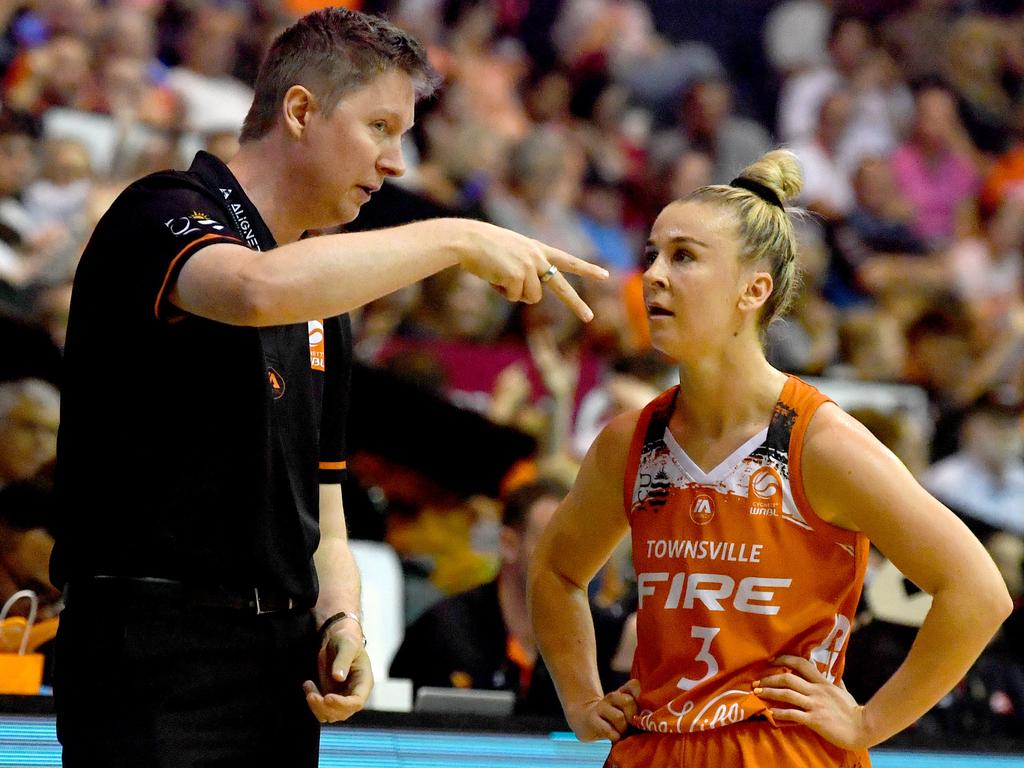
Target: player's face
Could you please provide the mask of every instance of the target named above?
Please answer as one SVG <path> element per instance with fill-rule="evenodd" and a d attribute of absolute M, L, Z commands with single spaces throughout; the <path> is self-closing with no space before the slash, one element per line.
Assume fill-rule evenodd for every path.
<path fill-rule="evenodd" d="M 653 345 L 675 359 L 682 360 L 708 351 L 738 333 L 746 319 L 738 310 L 738 301 L 743 289 L 744 270 L 740 268 L 739 243 L 732 217 L 721 208 L 705 203 L 691 201 L 670 204 L 663 210 L 654 223 L 646 251 L 647 270 L 644 275 L 644 291 Z"/>
<path fill-rule="evenodd" d="M 318 113 L 310 120 L 304 140 L 308 141 L 309 153 L 307 171 L 310 183 L 309 199 L 317 225 L 323 227 L 350 222 L 356 218 L 361 207 L 382 184 L 385 178 L 403 175 L 405 168 L 401 144 L 402 135 L 413 125 L 415 99 L 412 79 L 403 71 L 393 70 L 377 76 L 366 84 L 343 97 L 332 112 L 325 116 Z"/>

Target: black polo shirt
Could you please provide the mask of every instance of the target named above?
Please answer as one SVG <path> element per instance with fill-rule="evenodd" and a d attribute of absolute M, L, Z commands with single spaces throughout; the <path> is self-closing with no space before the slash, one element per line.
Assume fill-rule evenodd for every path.
<path fill-rule="evenodd" d="M 57 472 L 60 511 L 51 570 L 55 585 L 89 575 L 154 576 L 240 588 L 273 588 L 312 603 L 318 590 L 312 557 L 319 540 L 318 483 L 340 483 L 345 470 L 344 424 L 350 383 L 351 333 L 347 315 L 303 324 L 260 328 L 231 326 L 184 313 L 166 299 L 185 261 L 207 245 L 229 241 L 268 251 L 276 245 L 267 226 L 225 165 L 208 153 L 199 153 L 188 172 L 161 172 L 136 181 L 123 192 L 100 221 L 82 257 L 75 279 L 66 346 Z"/>

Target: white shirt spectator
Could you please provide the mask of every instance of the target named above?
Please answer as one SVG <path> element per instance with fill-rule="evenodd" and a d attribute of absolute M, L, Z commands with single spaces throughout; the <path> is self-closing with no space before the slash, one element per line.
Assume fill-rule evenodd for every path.
<path fill-rule="evenodd" d="M 827 48 L 828 34 L 832 19 L 832 12 L 828 5 L 820 0 L 789 0 L 778 5 L 767 16 L 764 29 L 764 42 L 767 58 L 775 70 L 782 74 L 825 64 L 828 60 Z"/>
<path fill-rule="evenodd" d="M 210 77 L 182 67 L 178 67 L 171 70 L 167 77 L 167 84 L 181 97 L 186 109 L 185 124 L 188 129 L 201 134 L 225 131 L 239 131 L 253 99 L 253 90 L 240 81 L 230 76 Z"/>
<path fill-rule="evenodd" d="M 961 452 L 942 459 L 927 470 L 923 476 L 922 483 L 936 497 L 956 512 L 1018 536 L 1024 536 L 1024 461 L 1017 459 L 1006 468 L 1001 479 L 997 480 L 977 459 L 966 453 Z"/>
<path fill-rule="evenodd" d="M 802 191 L 797 201 L 801 206 L 813 203 L 825 204 L 830 208 L 840 213 L 847 213 L 853 208 L 855 198 L 851 183 L 853 162 L 841 152 L 834 157 L 830 156 L 818 142 L 812 139 L 792 144 L 791 148 L 801 164 L 804 178 Z"/>

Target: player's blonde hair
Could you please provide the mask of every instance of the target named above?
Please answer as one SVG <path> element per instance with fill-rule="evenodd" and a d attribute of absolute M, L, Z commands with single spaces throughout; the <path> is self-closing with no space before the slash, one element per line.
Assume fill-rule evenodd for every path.
<path fill-rule="evenodd" d="M 744 181 L 765 187 L 770 194 L 774 194 L 782 205 L 777 205 L 762 195 L 742 187 L 731 185 L 712 185 L 699 188 L 683 199 L 720 205 L 732 210 L 742 245 L 740 257 L 746 263 L 765 263 L 773 280 L 773 289 L 763 308 L 759 321 L 762 335 L 772 321 L 784 314 L 792 303 L 799 289 L 799 271 L 797 263 L 797 239 L 792 216 L 806 213 L 798 208 L 783 208 L 784 204 L 798 195 L 803 183 L 801 170 L 795 155 L 790 150 L 778 149 L 767 153 L 743 170 L 735 181 L 740 183 Z"/>

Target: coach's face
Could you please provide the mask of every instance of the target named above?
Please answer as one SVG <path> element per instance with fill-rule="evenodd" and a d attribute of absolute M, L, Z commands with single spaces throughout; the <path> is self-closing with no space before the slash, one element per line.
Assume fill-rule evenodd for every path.
<path fill-rule="evenodd" d="M 412 79 L 402 70 L 393 70 L 380 75 L 343 97 L 328 115 L 319 110 L 314 99 L 297 139 L 303 144 L 299 159 L 310 221 L 308 228 L 324 227 L 351 222 L 356 218 L 361 207 L 382 184 L 386 177 L 403 175 L 405 168 L 401 145 L 402 136 L 413 124 L 415 99 Z"/>

